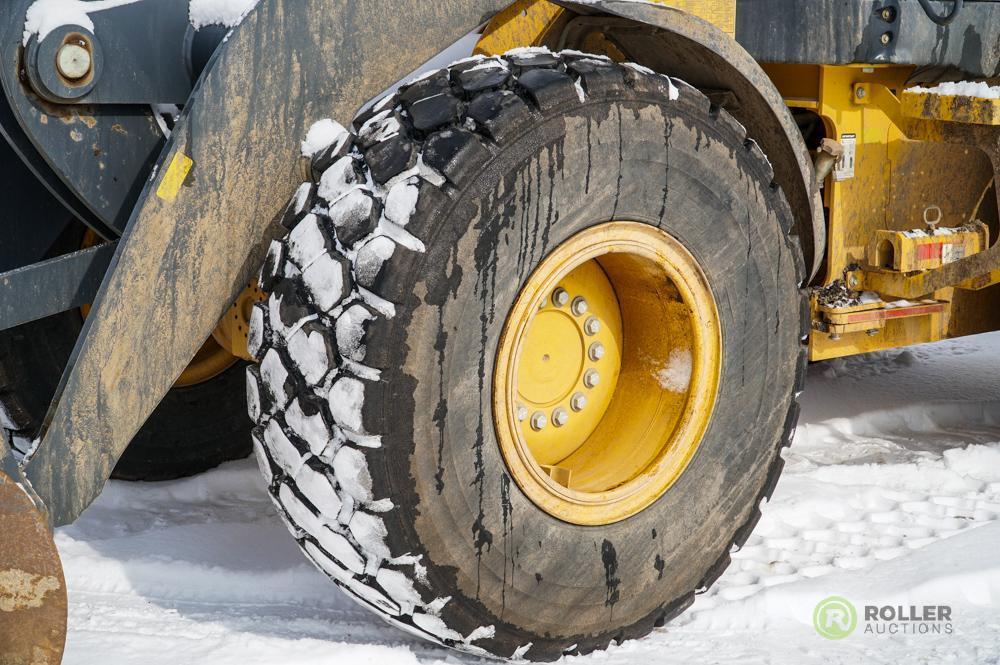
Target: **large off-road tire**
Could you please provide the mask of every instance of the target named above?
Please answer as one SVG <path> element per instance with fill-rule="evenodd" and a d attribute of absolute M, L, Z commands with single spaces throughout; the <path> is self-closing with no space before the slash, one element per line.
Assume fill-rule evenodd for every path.
<path fill-rule="evenodd" d="M 282 220 L 291 234 L 272 244 L 260 278 L 271 299 L 257 307 L 251 322 L 250 347 L 261 363 L 248 369 L 248 399 L 258 459 L 279 512 L 310 559 L 358 601 L 406 630 L 464 651 L 547 661 L 645 635 L 684 610 L 727 566 L 731 547 L 743 544 L 759 517 L 759 504 L 775 487 L 794 425 L 804 369 L 800 248 L 789 232 L 792 216 L 766 158 L 738 123 L 694 88 L 638 67 L 575 54 L 528 50 L 489 60 L 461 62 L 404 87 L 356 121 L 357 133 L 329 134 L 330 145 L 312 159 L 314 181 L 301 186 Z M 511 475 L 497 441 L 492 375 L 505 318 L 526 279 L 553 248 L 585 229 L 620 218 L 668 231 L 696 257 L 715 296 L 722 333 L 718 399 L 697 452 L 680 478 L 648 508 L 611 524 L 584 526 L 555 518 L 528 499 Z"/>
<path fill-rule="evenodd" d="M 250 425 L 246 419 L 243 393 L 245 362 L 238 362 L 217 376 L 201 384 L 171 390 L 132 441 L 114 469 L 113 477 L 126 480 L 167 480 L 201 473 L 226 461 L 246 457 L 251 451 L 249 440 Z M 83 324 L 81 312 L 73 310 L 0 332 L 0 432 L 16 452 L 25 453 L 31 448 Z M 71 230 L 60 240 L 62 252 L 79 248 L 82 232 Z"/>

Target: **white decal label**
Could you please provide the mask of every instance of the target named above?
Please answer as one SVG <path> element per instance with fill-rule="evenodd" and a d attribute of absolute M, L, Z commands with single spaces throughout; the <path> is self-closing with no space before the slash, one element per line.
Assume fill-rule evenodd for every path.
<path fill-rule="evenodd" d="M 856 134 L 842 134 L 840 141 L 844 149 L 844 154 L 837 163 L 833 172 L 833 178 L 835 182 L 839 182 L 854 178 L 855 174 L 855 166 L 857 138 Z"/>

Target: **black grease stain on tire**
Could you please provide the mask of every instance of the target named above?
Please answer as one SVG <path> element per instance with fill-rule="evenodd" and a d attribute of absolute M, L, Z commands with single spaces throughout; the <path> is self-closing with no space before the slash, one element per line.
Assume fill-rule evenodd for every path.
<path fill-rule="evenodd" d="M 619 588 L 621 581 L 618 576 L 618 562 L 617 553 L 613 544 L 608 540 L 604 538 L 601 549 L 601 555 L 605 573 L 606 593 L 605 605 L 611 608 L 612 614 L 614 606 L 618 601 L 620 597 Z"/>

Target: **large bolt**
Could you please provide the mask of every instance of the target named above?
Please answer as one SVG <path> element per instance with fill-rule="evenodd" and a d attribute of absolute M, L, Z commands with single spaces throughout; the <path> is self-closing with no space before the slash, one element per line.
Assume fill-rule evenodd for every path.
<path fill-rule="evenodd" d="M 588 355 L 591 360 L 595 362 L 600 360 L 604 357 L 605 353 L 605 347 L 599 342 L 595 342 L 590 345 L 588 352 Z"/>
<path fill-rule="evenodd" d="M 537 431 L 544 429 L 547 424 L 547 418 L 545 414 L 541 412 L 535 412 L 531 417 L 530 423 L 532 428 Z"/>
<path fill-rule="evenodd" d="M 587 398 L 583 393 L 577 392 L 571 397 L 570 404 L 571 407 L 574 411 L 579 412 L 583 410 L 586 406 L 587 402 Z"/>
<path fill-rule="evenodd" d="M 528 417 L 529 413 L 528 409 L 523 405 L 518 405 L 516 410 L 517 420 L 521 422 L 525 421 Z"/>
<path fill-rule="evenodd" d="M 566 425 L 569 420 L 569 413 L 563 408 L 559 407 L 554 410 L 551 417 L 553 425 L 560 427 Z"/>
<path fill-rule="evenodd" d="M 90 51 L 79 43 L 71 42 L 60 47 L 57 53 L 56 63 L 59 73 L 68 80 L 75 81 L 82 79 L 90 73 L 92 62 Z"/>
<path fill-rule="evenodd" d="M 568 293 L 562 288 L 556 288 L 552 295 L 552 301 L 554 305 L 558 307 L 562 307 L 569 303 L 570 297 Z"/>
<path fill-rule="evenodd" d="M 572 300 L 571 312 L 576 316 L 581 316 L 588 312 L 589 306 L 587 302 L 583 297 L 578 296 Z"/>
<path fill-rule="evenodd" d="M 586 387 L 591 389 L 597 386 L 600 380 L 599 373 L 593 369 L 588 369 L 584 375 L 583 382 Z"/>
<path fill-rule="evenodd" d="M 600 330 L 601 326 L 599 319 L 591 315 L 586 321 L 584 325 L 584 330 L 586 334 L 592 336 L 598 334 Z"/>

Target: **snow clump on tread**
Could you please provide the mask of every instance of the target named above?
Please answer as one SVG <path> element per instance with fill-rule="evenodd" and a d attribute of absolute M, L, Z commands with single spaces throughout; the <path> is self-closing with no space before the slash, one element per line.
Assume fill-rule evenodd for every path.
<path fill-rule="evenodd" d="M 281 220 L 289 235 L 271 244 L 260 277 L 260 286 L 271 294 L 267 302 L 257 304 L 251 320 L 249 348 L 261 363 L 248 368 L 248 410 L 255 421 L 254 446 L 273 501 L 310 560 L 360 603 L 378 611 L 391 622 L 419 636 L 474 654 L 488 654 L 473 642 L 494 636 L 494 626 L 483 626 L 464 636 L 449 627 L 439 614 L 451 598 L 434 596 L 419 556 L 389 550 L 382 514 L 394 509 L 390 498 L 374 495 L 365 451 L 382 446 L 379 433 L 365 431 L 362 412 L 369 383 L 379 381 L 379 369 L 365 365 L 367 327 L 395 316 L 395 306 L 377 295 L 379 274 L 397 251 L 424 252 L 423 241 L 406 230 L 423 191 L 435 187 L 446 195 L 470 179 L 468 164 L 485 165 L 513 130 L 548 109 L 584 100 L 613 78 L 672 101 L 691 86 L 637 65 L 618 66 L 606 57 L 570 51 L 554 53 L 544 48 L 521 48 L 499 57 L 474 56 L 419 76 L 358 115 L 352 132 L 328 118 L 315 124 L 303 142 L 302 151 L 311 161 L 312 182 L 303 183 L 293 196 Z M 522 659 L 531 647 L 526 643 L 511 654 L 497 654 Z"/>

